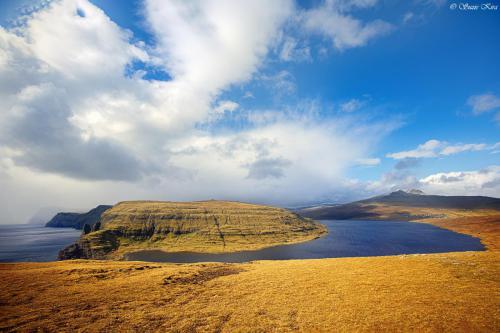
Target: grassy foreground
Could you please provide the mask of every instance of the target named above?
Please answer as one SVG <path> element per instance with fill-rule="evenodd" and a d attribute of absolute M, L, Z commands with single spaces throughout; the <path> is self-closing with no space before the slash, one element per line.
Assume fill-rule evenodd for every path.
<path fill-rule="evenodd" d="M 99 331 L 173 331 L 182 332 L 205 331 L 213 332 L 334 331 L 500 332 L 500 254 L 498 246 L 500 215 L 489 213 L 478 216 L 460 216 L 448 219 L 433 219 L 432 223 L 455 230 L 480 236 L 490 251 L 420 255 L 408 255 L 385 257 L 274 261 L 263 261 L 244 264 L 190 264 L 184 265 L 106 261 L 73 261 L 45 263 L 0 264 L 0 330 Z"/>

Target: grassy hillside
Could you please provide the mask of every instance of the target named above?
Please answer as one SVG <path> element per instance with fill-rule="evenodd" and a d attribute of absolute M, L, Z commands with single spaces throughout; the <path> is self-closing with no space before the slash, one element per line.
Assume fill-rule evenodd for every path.
<path fill-rule="evenodd" d="M 401 190 L 385 195 L 380 196 L 360 201 L 358 202 L 366 204 L 373 203 L 383 203 L 395 205 L 431 208 L 456 209 L 465 209 L 469 210 L 486 209 L 495 209 L 500 210 L 500 199 L 491 197 L 479 196 L 453 196 L 431 195 L 424 194 L 423 192 L 416 193 L 411 191 L 407 192 Z"/>
<path fill-rule="evenodd" d="M 256 249 L 280 244 L 300 242 L 316 238 L 327 232 L 324 226 L 284 209 L 272 207 L 235 202 L 216 201 L 184 202 L 129 201 L 117 204 L 102 214 L 100 230 L 82 236 L 78 243 L 61 252 L 61 258 L 118 258 L 129 252 L 144 249 L 158 249 L 167 251 L 223 252 Z"/>

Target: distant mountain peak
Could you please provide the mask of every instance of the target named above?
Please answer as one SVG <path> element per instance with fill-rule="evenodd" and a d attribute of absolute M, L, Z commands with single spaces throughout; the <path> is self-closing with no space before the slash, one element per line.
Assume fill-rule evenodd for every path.
<path fill-rule="evenodd" d="M 433 214 L 430 209 L 448 209 L 471 210 L 484 209 L 500 211 L 500 198 L 487 197 L 481 196 L 456 196 L 428 195 L 419 190 L 411 189 L 413 190 L 397 190 L 391 193 L 332 207 L 319 207 L 315 209 L 303 209 L 297 212 L 301 215 L 315 219 L 386 219 L 385 213 L 378 212 L 376 209 L 380 204 L 393 213 L 390 219 L 401 220 L 412 220 L 422 218 L 427 218 Z M 407 207 L 413 207 L 421 209 L 422 213 L 415 214 L 413 215 Z M 429 209 L 427 213 L 425 209 Z"/>
<path fill-rule="evenodd" d="M 412 189 L 408 190 L 397 190 L 388 194 L 393 196 L 396 195 L 406 195 L 410 194 L 415 195 L 424 195 L 426 194 L 422 191 L 417 189 Z"/>

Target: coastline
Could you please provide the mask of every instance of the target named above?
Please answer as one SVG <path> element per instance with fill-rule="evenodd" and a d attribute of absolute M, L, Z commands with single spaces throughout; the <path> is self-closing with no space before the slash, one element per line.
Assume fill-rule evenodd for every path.
<path fill-rule="evenodd" d="M 221 264 L 215 263 L 177 264 L 115 261 L 73 260 L 60 262 L 0 264 L 0 274 L 2 282 L 0 329 L 8 331 L 13 329 L 26 330 L 41 328 L 49 330 L 126 330 L 147 331 L 164 330 L 184 332 L 198 330 L 213 332 L 269 330 L 290 331 L 368 331 L 381 330 L 404 331 L 498 331 L 500 327 L 498 312 L 500 301 L 500 253 L 496 246 L 489 246 L 487 251 L 371 257 L 276 261 L 258 261 L 241 264 Z M 500 224 L 499 215 L 482 227 L 480 221 L 470 216 L 461 222 L 464 231 L 479 234 L 484 242 L 491 245 L 498 236 L 498 229 L 490 226 Z M 458 221 L 448 222 L 448 227 L 458 230 Z"/>

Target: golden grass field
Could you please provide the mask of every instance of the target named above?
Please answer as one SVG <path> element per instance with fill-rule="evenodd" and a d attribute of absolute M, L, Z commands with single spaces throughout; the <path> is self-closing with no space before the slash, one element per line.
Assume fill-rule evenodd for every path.
<path fill-rule="evenodd" d="M 45 263 L 0 264 L 0 330 L 4 331 L 123 332 L 141 331 L 202 332 L 402 332 L 500 332 L 500 291 L 499 212 L 455 212 L 454 217 L 423 221 L 461 232 L 479 236 L 488 247 L 489 251 L 361 258 L 276 261 L 262 261 L 243 264 L 167 264 L 107 261 L 72 261 Z"/>

